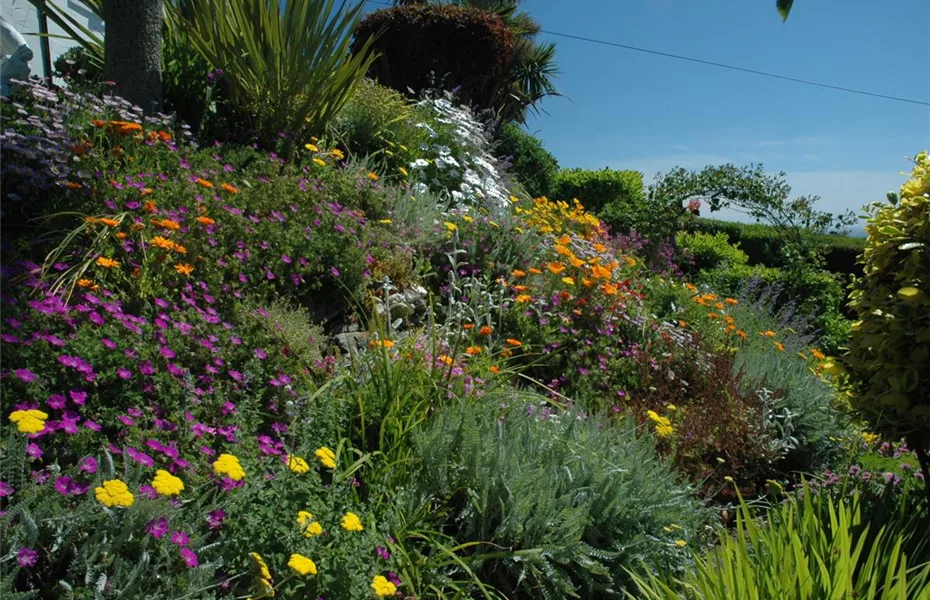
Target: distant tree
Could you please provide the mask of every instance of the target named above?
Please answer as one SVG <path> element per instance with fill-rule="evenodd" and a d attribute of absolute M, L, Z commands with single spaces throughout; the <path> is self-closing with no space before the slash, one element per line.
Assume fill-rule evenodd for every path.
<path fill-rule="evenodd" d="M 779 13 L 782 16 L 783 20 L 787 20 L 794 0 L 776 0 L 776 6 Z"/>

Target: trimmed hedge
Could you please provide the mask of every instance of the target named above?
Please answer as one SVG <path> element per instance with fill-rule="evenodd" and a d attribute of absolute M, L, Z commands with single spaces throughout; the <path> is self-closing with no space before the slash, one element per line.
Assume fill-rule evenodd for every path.
<path fill-rule="evenodd" d="M 600 219 L 615 231 L 625 232 L 633 227 L 645 209 L 645 198 L 642 172 L 634 171 L 622 171 L 606 168 L 599 170 L 576 169 L 563 169 L 557 173 L 553 195 L 556 199 L 569 200 L 576 198 L 591 212 L 595 212 Z"/>
<path fill-rule="evenodd" d="M 702 218 L 695 221 L 692 226 L 698 232 L 727 234 L 732 244 L 737 244 L 749 256 L 749 264 L 754 265 L 779 266 L 779 259 L 777 249 L 778 232 L 774 227 L 762 224 L 749 224 Z M 865 247 L 865 239 L 839 235 L 815 235 L 814 237 L 822 246 L 827 269 L 833 273 L 862 275 L 862 267 L 856 262 Z"/>
<path fill-rule="evenodd" d="M 712 234 L 699 232 L 693 234 L 685 232 L 679 232 L 676 236 L 676 246 L 691 260 L 681 266 L 684 273 L 690 274 L 727 266 L 741 266 L 748 264 L 748 256 L 735 244 L 730 244 L 727 234 L 721 233 Z"/>
<path fill-rule="evenodd" d="M 552 195 L 554 190 L 559 167 L 556 158 L 544 148 L 542 143 L 539 139 L 513 124 L 507 124 L 502 127 L 498 135 L 498 144 L 494 151 L 495 156 L 511 163 L 510 171 L 524 187 L 528 193 L 535 198 Z"/>
<path fill-rule="evenodd" d="M 363 18 L 356 31 L 353 50 L 360 48 L 370 36 L 375 38 L 371 49 L 380 55 L 371 66 L 368 74 L 380 83 L 406 94 L 420 95 L 421 91 L 438 89 L 455 90 L 459 100 L 478 109 L 490 108 L 495 87 L 500 80 L 513 53 L 514 37 L 500 16 L 493 12 L 475 8 L 444 4 L 410 4 L 376 11 Z"/>

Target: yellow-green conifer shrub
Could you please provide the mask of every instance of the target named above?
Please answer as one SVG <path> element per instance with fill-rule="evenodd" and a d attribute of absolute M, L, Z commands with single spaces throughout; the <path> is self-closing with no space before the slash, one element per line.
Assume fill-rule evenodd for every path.
<path fill-rule="evenodd" d="M 847 371 L 851 406 L 874 430 L 889 439 L 904 437 L 917 447 L 923 462 L 930 447 L 930 159 L 926 151 L 916 157 L 912 178 L 901 187 L 900 195 L 889 194 L 888 203 L 875 203 L 869 208 L 870 216 L 866 229 L 868 240 L 861 260 L 864 265 L 864 276 L 854 282 L 849 304 L 856 315 L 848 351 L 840 361 Z"/>

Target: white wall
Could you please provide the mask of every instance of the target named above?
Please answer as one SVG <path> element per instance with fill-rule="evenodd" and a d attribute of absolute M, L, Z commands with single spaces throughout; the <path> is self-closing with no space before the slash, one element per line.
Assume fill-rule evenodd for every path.
<path fill-rule="evenodd" d="M 34 57 L 30 64 L 33 75 L 44 76 L 43 70 L 40 38 L 37 34 L 39 30 L 39 22 L 36 8 L 27 0 L 0 0 L 0 16 L 23 35 L 34 53 Z M 60 7 L 66 9 L 69 14 L 84 26 L 102 36 L 104 29 L 103 22 L 96 18 L 92 14 L 79 0 L 52 0 Z M 50 58 L 50 63 L 54 64 L 55 59 L 75 44 L 68 39 L 49 38 Z M 47 19 L 49 34 L 54 35 L 64 35 L 63 31 L 54 23 Z"/>

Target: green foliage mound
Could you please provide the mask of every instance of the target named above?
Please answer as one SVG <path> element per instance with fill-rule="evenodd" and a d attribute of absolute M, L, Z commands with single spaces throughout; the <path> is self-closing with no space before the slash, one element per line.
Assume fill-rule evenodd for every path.
<path fill-rule="evenodd" d="M 495 150 L 495 155 L 502 160 L 507 160 L 511 162 L 510 171 L 532 197 L 552 196 L 554 191 L 559 167 L 556 158 L 544 148 L 540 140 L 514 124 L 507 124 L 500 131 L 498 135 L 498 145 Z"/>
<path fill-rule="evenodd" d="M 460 542 L 477 542 L 474 558 L 481 566 L 481 578 L 510 597 L 563 598 L 570 595 L 591 598 L 619 597 L 628 578 L 625 571 L 643 560 L 664 572 L 676 572 L 683 567 L 684 543 L 695 538 L 703 514 L 667 467 L 654 459 L 655 448 L 648 437 L 637 437 L 630 423 L 608 428 L 601 419 L 575 411 L 553 412 L 543 404 L 527 404 L 513 397 L 502 409 L 500 396 L 479 406 L 456 405 L 437 413 L 413 440 L 424 469 L 420 484 L 455 506 L 448 524 Z"/>
<path fill-rule="evenodd" d="M 636 223 L 639 213 L 643 211 L 645 202 L 642 173 L 635 171 L 620 171 L 607 168 L 596 170 L 576 169 L 562 169 L 557 175 L 553 195 L 557 199 L 570 200 L 576 198 L 591 212 L 595 213 L 608 225 L 616 230 L 627 231 Z"/>
<path fill-rule="evenodd" d="M 728 236 L 722 233 L 712 234 L 701 233 L 691 234 L 684 232 L 679 232 L 676 237 L 676 243 L 679 249 L 694 262 L 687 266 L 686 272 L 698 272 L 714 269 L 720 267 L 724 268 L 742 266 L 748 264 L 748 256 L 736 245 L 730 245 Z"/>
<path fill-rule="evenodd" d="M 905 435 L 922 455 L 930 445 L 930 294 L 930 158 L 925 151 L 916 157 L 912 179 L 903 185 L 898 196 L 891 195 L 889 204 L 874 203 L 870 208 L 871 215 L 866 229 L 869 237 L 863 258 L 865 276 L 855 281 L 850 297 L 850 305 L 859 320 L 854 324 L 848 352 L 841 360 L 849 372 L 853 394 L 850 400 L 853 407 L 875 430 L 893 440 Z M 927 457 L 922 456 L 926 476 Z"/>

